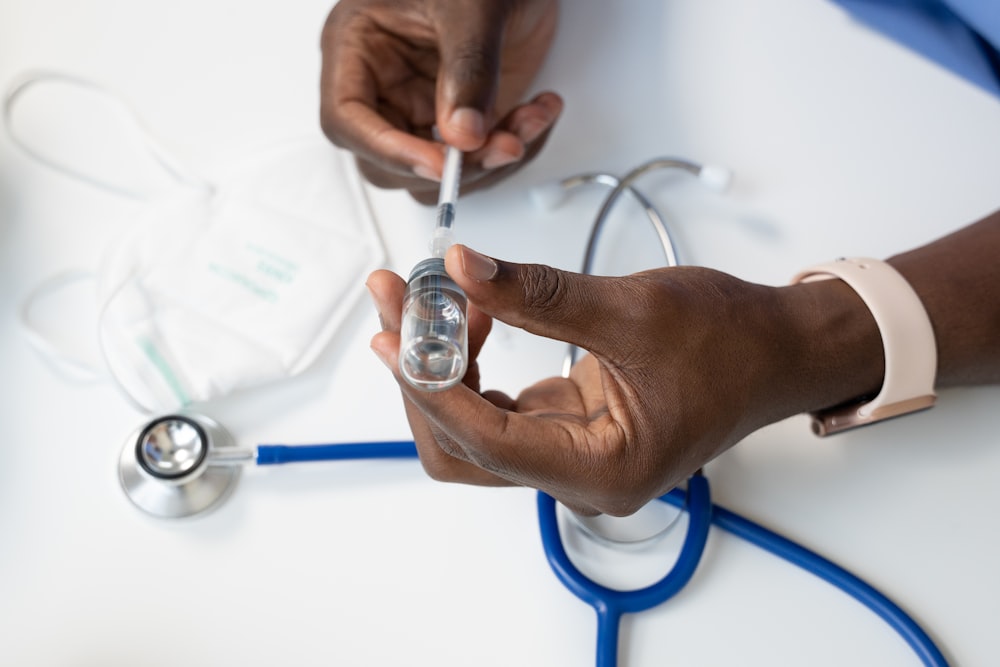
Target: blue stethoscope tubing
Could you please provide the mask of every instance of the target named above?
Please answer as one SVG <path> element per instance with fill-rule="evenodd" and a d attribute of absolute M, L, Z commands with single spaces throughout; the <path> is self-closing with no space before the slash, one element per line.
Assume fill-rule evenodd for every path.
<path fill-rule="evenodd" d="M 906 641 L 927 667 L 945 667 L 948 663 L 929 635 L 896 604 L 859 578 L 819 555 L 731 511 L 712 503 L 707 479 L 699 473 L 689 478 L 686 491 L 675 489 L 659 499 L 688 511 L 689 517 L 688 532 L 674 567 L 656 584 L 633 591 L 617 591 L 604 587 L 589 579 L 573 565 L 566 552 L 559 533 L 555 501 L 542 492 L 538 493 L 537 506 L 543 545 L 549 564 L 562 583 L 579 598 L 594 608 L 598 617 L 597 667 L 613 667 L 617 664 L 618 638 L 621 614 L 650 608 L 664 602 L 682 589 L 694 573 L 706 542 L 711 523 L 818 576 L 849 594 L 885 620 Z M 656 158 L 637 167 L 620 179 L 611 174 L 587 174 L 565 180 L 560 184 L 565 188 L 593 181 L 612 187 L 593 223 L 581 272 L 589 273 L 598 240 L 613 205 L 623 193 L 630 192 L 641 204 L 659 238 L 668 267 L 679 264 L 673 239 L 662 214 L 632 185 L 638 178 L 651 171 L 664 168 L 680 169 L 700 177 L 707 175 L 705 166 L 681 159 Z M 564 377 L 575 360 L 576 347 L 570 345 L 563 367 Z"/>
<path fill-rule="evenodd" d="M 603 586 L 585 576 L 571 561 L 560 537 L 555 499 L 540 491 L 537 495 L 538 518 L 544 553 L 557 578 L 575 595 L 596 610 L 598 623 L 597 642 L 597 667 L 614 667 L 617 663 L 620 622 L 623 614 L 640 612 L 661 604 L 676 594 L 690 581 L 702 556 L 712 524 L 798 566 L 837 587 L 872 610 L 901 636 L 927 667 L 947 667 L 948 662 L 930 637 L 913 618 L 876 589 L 838 565 L 756 523 L 712 502 L 707 478 L 699 472 L 689 478 L 686 490 L 674 489 L 658 499 L 687 511 L 689 519 L 684 543 L 674 565 L 659 582 L 637 590 L 620 591 Z M 587 246 L 582 272 L 588 274 L 598 238 L 614 202 L 624 191 L 630 191 L 644 208 L 661 241 L 668 265 L 675 266 L 678 262 L 671 235 L 660 213 L 631 185 L 637 178 L 652 170 L 663 168 L 678 168 L 697 175 L 706 171 L 701 165 L 672 158 L 657 158 L 639 166 L 620 179 L 610 174 L 589 174 L 567 180 L 563 185 L 570 187 L 578 183 L 599 182 L 612 187 L 594 223 Z M 257 464 L 262 465 L 302 461 L 415 457 L 417 453 L 413 441 L 300 446 L 260 445 L 257 449 Z M 576 349 L 570 346 L 564 365 L 564 376 L 573 362 Z"/>
<path fill-rule="evenodd" d="M 597 667 L 610 667 L 617 664 L 618 640 L 621 616 L 625 613 L 637 613 L 661 604 L 681 590 L 691 578 L 700 560 L 706 544 L 712 517 L 712 507 L 707 479 L 700 474 L 689 479 L 685 502 L 680 503 L 690 513 L 687 531 L 681 551 L 673 568 L 655 584 L 633 591 L 620 591 L 603 586 L 584 575 L 571 561 L 566 551 L 559 532 L 555 499 L 542 492 L 538 492 L 537 501 L 540 530 L 544 551 L 551 567 L 560 581 L 573 593 L 596 610 L 598 623 L 597 640 Z"/>
<path fill-rule="evenodd" d="M 407 458 L 417 458 L 417 452 L 414 441 L 395 441 L 305 445 L 262 444 L 256 447 L 255 461 L 257 465 L 272 465 L 301 462 L 366 459 Z"/>
<path fill-rule="evenodd" d="M 901 636 L 927 667 L 947 667 L 948 661 L 932 639 L 911 616 L 883 594 L 857 576 L 810 550 L 732 511 L 713 504 L 712 509 L 712 522 L 719 527 L 829 582 L 866 606 L 880 617 Z M 679 505 L 676 499 L 672 497 L 666 501 Z"/>
<path fill-rule="evenodd" d="M 817 576 L 840 589 L 873 611 L 901 636 L 927 667 L 947 667 L 948 662 L 931 637 L 904 610 L 863 580 L 818 554 L 734 512 L 711 502 L 708 479 L 699 473 L 688 479 L 687 490 L 674 489 L 658 499 L 689 512 L 687 533 L 680 554 L 672 569 L 658 583 L 632 591 L 619 591 L 605 587 L 588 578 L 570 561 L 559 532 L 555 499 L 538 491 L 537 506 L 543 548 L 550 565 L 559 580 L 575 595 L 596 610 L 598 623 L 596 667 L 614 667 L 617 663 L 619 628 L 622 614 L 642 611 L 663 603 L 682 589 L 692 577 L 703 552 L 711 523 Z"/>
<path fill-rule="evenodd" d="M 948 662 L 933 640 L 910 615 L 887 597 L 855 575 L 814 552 L 732 511 L 712 502 L 708 479 L 699 472 L 688 479 L 686 489 L 674 489 L 658 499 L 686 511 L 689 517 L 684 543 L 673 567 L 658 582 L 640 589 L 625 591 L 608 588 L 590 579 L 573 564 L 566 550 L 559 530 L 555 500 L 540 490 L 537 495 L 537 509 L 542 545 L 548 562 L 558 579 L 576 596 L 595 610 L 598 623 L 596 657 L 596 667 L 616 667 L 621 617 L 627 613 L 637 613 L 662 604 L 681 590 L 693 576 L 705 548 L 712 524 L 815 575 L 843 591 L 873 611 L 904 639 L 926 667 L 947 667 Z M 367 459 L 416 458 L 418 454 L 413 440 L 311 445 L 258 445 L 255 456 L 258 466 L 298 462 Z"/>

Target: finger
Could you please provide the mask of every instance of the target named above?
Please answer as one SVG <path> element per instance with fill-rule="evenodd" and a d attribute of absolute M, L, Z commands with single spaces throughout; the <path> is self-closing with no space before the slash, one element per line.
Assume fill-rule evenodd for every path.
<path fill-rule="evenodd" d="M 366 284 L 379 317 L 380 324 L 383 330 L 398 333 L 401 327 L 402 307 L 406 284 L 402 277 L 388 270 L 376 270 L 369 275 Z M 467 310 L 469 338 L 469 355 L 471 361 L 476 359 L 492 327 L 492 319 L 470 303 Z"/>
<path fill-rule="evenodd" d="M 492 328 L 493 319 L 481 311 L 472 304 L 469 304 L 467 313 L 469 332 L 469 353 L 470 359 L 476 359 L 478 356 L 488 335 Z"/>
<path fill-rule="evenodd" d="M 379 317 L 380 325 L 383 331 L 399 332 L 401 325 L 401 318 L 402 302 L 406 286 L 405 281 L 399 275 L 387 270 L 376 270 L 370 274 L 365 284 L 369 291 Z"/>
<path fill-rule="evenodd" d="M 443 11 L 436 19 L 436 26 L 442 38 L 439 44 L 440 58 L 436 96 L 437 124 L 443 140 L 465 152 L 477 150 L 485 143 L 488 131 L 493 121 L 493 106 L 496 101 L 500 75 L 501 55 L 507 10 L 499 3 L 479 3 L 475 11 L 469 11 L 460 3 L 441 3 Z"/>
<path fill-rule="evenodd" d="M 543 148 L 554 127 L 563 108 L 562 98 L 554 93 L 542 93 L 529 102 L 516 108 L 502 120 L 488 136 L 481 149 L 464 154 L 462 173 L 462 194 L 490 186 L 506 178 L 530 162 Z M 413 177 L 386 173 L 376 168 L 371 171 L 362 164 L 362 172 L 368 180 L 382 187 L 406 187 L 414 198 L 421 203 L 431 205 L 437 201 L 438 189 L 436 181 L 414 179 Z"/>
<path fill-rule="evenodd" d="M 609 413 L 608 401 L 601 375 L 604 371 L 599 364 L 597 358 L 590 354 L 586 354 L 571 368 L 569 378 L 576 387 L 579 393 L 583 412 L 589 421 L 596 421 Z"/>
<path fill-rule="evenodd" d="M 440 143 L 423 139 L 395 127 L 373 109 L 362 102 L 344 99 L 323 107 L 322 126 L 325 134 L 334 144 L 355 154 L 359 159 L 370 163 L 387 175 L 381 176 L 370 168 L 366 170 L 366 176 L 379 180 L 375 184 L 381 187 L 395 187 L 398 182 L 414 182 L 416 178 L 429 182 L 440 181 L 444 160 L 444 147 Z M 406 181 L 391 181 L 392 177 Z"/>
<path fill-rule="evenodd" d="M 495 474 L 523 485 L 542 488 L 565 473 L 566 453 L 574 448 L 574 443 L 566 430 L 552 421 L 500 408 L 463 386 L 443 392 L 429 393 L 403 388 L 408 397 L 435 428 L 439 430 L 439 441 L 446 439 L 446 446 L 454 448 L 457 455 Z"/>
<path fill-rule="evenodd" d="M 536 151 L 544 141 L 545 136 L 551 131 L 564 109 L 563 99 L 556 93 L 547 91 L 537 95 L 527 103 L 516 107 L 498 124 L 498 128 L 504 129 L 517 136 L 530 152 L 533 147 Z"/>
<path fill-rule="evenodd" d="M 506 394 L 496 390 L 490 390 L 482 392 L 482 396 L 498 407 L 504 410 L 513 410 L 516 404 L 516 401 Z"/>
<path fill-rule="evenodd" d="M 404 392 L 435 431 L 438 441 L 448 448 L 456 447 L 455 455 L 515 484 L 542 490 L 577 511 L 594 512 L 596 498 L 598 502 L 609 502 L 601 487 L 607 474 L 602 464 L 604 442 L 618 434 L 609 419 L 596 426 L 593 433 L 580 423 L 553 417 L 552 412 L 541 407 L 542 398 L 540 394 L 538 414 L 523 414 L 519 396 L 516 412 L 500 409 L 464 387 L 455 387 L 444 392 L 429 393 L 410 390 L 404 387 Z"/>
<path fill-rule="evenodd" d="M 405 381 L 399 370 L 399 333 L 395 331 L 381 331 L 372 338 L 371 346 L 376 355 L 391 372 L 401 389 L 405 410 L 418 452 L 429 474 L 436 479 L 448 479 L 459 474 L 464 480 L 473 477 L 479 479 L 479 475 L 470 475 L 465 466 L 459 465 L 460 462 L 469 465 L 469 460 L 463 449 L 452 437 L 425 414 L 419 402 L 412 400 L 413 396 L 428 392 L 417 391 Z M 468 391 L 475 391 L 467 387 Z"/>
<path fill-rule="evenodd" d="M 351 25 L 330 21 L 326 26 L 323 39 L 320 112 L 321 126 L 327 137 L 335 144 L 397 176 L 417 176 L 427 178 L 439 178 L 443 164 L 443 148 L 439 143 L 416 136 L 405 129 L 397 126 L 379 112 L 379 91 L 377 74 L 373 72 L 363 50 L 352 45 L 356 40 L 350 39 Z"/>
<path fill-rule="evenodd" d="M 448 440 L 446 436 L 436 429 L 404 394 L 403 399 L 404 407 L 421 463 L 428 475 L 434 480 L 493 486 L 504 486 L 512 483 L 445 451 L 440 443 Z M 373 339 L 371 347 L 397 378 L 399 335 L 401 317 L 400 313 L 405 284 L 401 277 L 387 270 L 379 270 L 372 273 L 366 283 L 376 305 L 382 330 Z M 495 391 L 489 398 L 508 407 L 513 401 L 504 394 Z M 457 449 L 453 445 L 448 449 Z"/>
<path fill-rule="evenodd" d="M 472 484 L 482 486 L 513 486 L 513 482 L 489 472 L 484 469 L 450 453 L 440 445 L 446 437 L 431 424 L 414 404 L 404 396 L 404 407 L 422 466 L 428 476 L 437 481 Z"/>
<path fill-rule="evenodd" d="M 420 407 L 410 400 L 406 390 L 402 392 L 404 408 L 420 461 L 425 471 L 431 478 L 439 481 L 467 483 L 484 486 L 509 486 L 515 483 L 468 461 L 463 450 L 454 443 L 451 438 L 424 415 Z M 383 331 L 372 338 L 372 348 L 394 376 L 402 388 L 407 386 L 398 371 L 398 332 Z"/>
<path fill-rule="evenodd" d="M 515 108 L 497 124 L 482 148 L 466 155 L 465 177 L 467 181 L 475 183 L 477 187 L 492 183 L 500 178 L 488 178 L 496 174 L 508 175 L 528 162 L 538 154 L 544 145 L 563 109 L 562 99 L 555 93 L 541 93 L 529 102 Z M 517 165 L 512 169 L 497 170 L 510 165 Z"/>
<path fill-rule="evenodd" d="M 434 174 L 418 175 L 414 173 L 401 173 L 395 168 L 387 168 L 385 162 L 376 162 L 362 158 L 359 154 L 354 157 L 359 171 L 364 178 L 374 186 L 384 189 L 406 189 L 411 196 L 421 204 L 430 205 L 435 204 L 439 196 L 440 184 L 439 178 Z"/>
<path fill-rule="evenodd" d="M 381 332 L 372 339 L 372 348 L 393 374 L 402 391 L 405 408 L 421 462 L 429 476 L 437 480 L 493 486 L 518 485 L 541 489 L 578 513 L 591 514 L 597 511 L 591 498 L 595 470 L 599 470 L 600 444 L 610 434 L 619 434 L 610 418 L 601 420 L 596 437 L 590 437 L 583 419 L 571 429 L 566 420 L 552 420 L 553 411 L 544 407 L 546 396 L 560 395 L 555 402 L 564 408 L 558 412 L 577 413 L 580 398 L 564 388 L 548 387 L 536 392 L 527 392 L 523 398 L 535 414 L 521 414 L 510 410 L 523 407 L 503 394 L 488 392 L 482 396 L 463 384 L 441 392 L 417 391 L 403 380 L 398 370 L 398 332 Z"/>
<path fill-rule="evenodd" d="M 578 420 L 581 424 L 585 423 L 582 397 L 577 386 L 567 378 L 553 377 L 541 381 L 522 391 L 516 402 L 518 413 L 548 417 L 555 416 Z"/>
<path fill-rule="evenodd" d="M 409 421 L 421 456 L 427 455 L 429 461 L 441 461 L 430 447 L 431 443 L 453 458 L 473 463 L 495 475 L 519 484 L 534 482 L 547 471 L 562 468 L 563 464 L 545 464 L 545 453 L 572 446 L 572 440 L 566 431 L 543 419 L 529 425 L 520 421 L 521 415 L 508 411 L 515 404 L 507 397 L 492 395 L 496 403 L 487 400 L 474 389 L 463 384 L 436 393 L 416 390 L 403 379 L 398 367 L 399 351 L 399 317 L 391 314 L 401 303 L 403 286 L 402 279 L 387 271 L 377 271 L 370 276 L 368 283 L 378 308 L 385 313 L 379 317 L 386 328 L 371 338 L 371 348 L 393 375 L 402 391 Z M 505 432 L 504 422 L 513 417 L 519 428 L 509 431 L 498 449 L 491 451 L 493 435 Z"/>
<path fill-rule="evenodd" d="M 387 271 L 375 271 L 367 282 L 386 329 L 372 337 L 371 347 L 394 376 L 403 393 L 407 414 L 417 447 L 428 474 L 437 479 L 468 481 L 479 484 L 515 483 L 541 489 L 581 510 L 587 506 L 577 490 L 586 487 L 593 469 L 593 441 L 582 418 L 580 394 L 565 380 L 559 380 L 559 384 L 540 383 L 537 389 L 518 398 L 538 415 L 511 413 L 515 403 L 503 395 L 490 394 L 493 402 L 479 395 L 474 388 L 462 385 L 440 392 L 417 391 L 403 379 L 398 368 L 400 312 L 405 284 L 399 276 Z M 575 426 L 569 422 L 552 420 L 553 410 L 544 408 L 547 401 L 557 412 L 580 420 Z M 463 465 L 468 462 L 490 474 L 485 475 Z"/>
<path fill-rule="evenodd" d="M 543 265 L 503 262 L 482 255 L 464 246 L 457 245 L 450 248 L 446 256 L 446 267 L 449 274 L 481 311 L 495 318 L 538 335 L 568 342 L 590 351 L 613 357 L 616 350 L 621 347 L 622 337 L 630 335 L 641 316 L 652 304 L 646 303 L 646 295 L 628 278 L 608 278 L 572 273 Z"/>
<path fill-rule="evenodd" d="M 517 107 L 506 116 L 488 136 L 483 147 L 464 155 L 462 173 L 462 194 L 492 185 L 504 179 L 530 162 L 543 148 L 563 109 L 562 98 L 555 93 L 547 92 L 538 95 L 526 104 Z M 438 199 L 440 173 L 419 169 L 417 176 L 410 172 L 386 169 L 384 165 L 358 156 L 359 168 L 366 180 L 381 188 L 406 188 L 414 199 L 425 205 L 433 205 Z"/>

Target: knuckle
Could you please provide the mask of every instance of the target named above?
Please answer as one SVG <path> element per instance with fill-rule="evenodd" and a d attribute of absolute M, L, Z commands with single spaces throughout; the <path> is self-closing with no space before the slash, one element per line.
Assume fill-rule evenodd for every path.
<path fill-rule="evenodd" d="M 671 284 L 655 277 L 644 275 L 637 275 L 624 282 L 624 293 L 622 297 L 622 302 L 627 303 L 629 307 L 622 312 L 623 317 L 631 319 L 631 324 L 635 326 L 644 326 L 650 323 L 649 313 L 662 313 L 670 309 L 671 304 L 675 303 L 674 292 Z"/>
<path fill-rule="evenodd" d="M 461 447 L 456 442 L 449 438 L 443 436 L 439 436 L 434 443 L 437 449 L 443 456 L 450 460 L 466 460 L 467 457 Z"/>
<path fill-rule="evenodd" d="M 442 482 L 451 482 L 456 480 L 451 466 L 444 461 L 436 457 L 431 457 L 421 456 L 421 462 L 422 466 L 428 477 L 435 481 Z"/>
<path fill-rule="evenodd" d="M 428 446 L 422 447 L 420 451 L 420 461 L 425 472 L 432 480 L 442 482 L 451 482 L 460 481 L 460 457 L 455 456 L 452 449 L 439 441 Z"/>
<path fill-rule="evenodd" d="M 358 171 L 365 180 L 374 186 L 381 189 L 406 189 L 413 199 L 421 204 L 428 205 L 432 204 L 436 201 L 437 190 L 423 180 L 401 176 L 394 172 L 373 161 L 356 156 L 355 160 Z"/>
<path fill-rule="evenodd" d="M 398 179 L 384 169 L 377 165 L 373 162 L 362 158 L 357 158 L 355 160 L 358 170 L 363 177 L 374 186 L 385 189 L 390 189 L 399 187 Z"/>
<path fill-rule="evenodd" d="M 548 314 L 559 309 L 560 305 L 564 302 L 568 288 L 561 272 L 550 267 L 539 265 L 535 265 L 527 268 L 521 277 L 521 281 L 523 293 L 523 304 L 526 310 L 534 314 L 543 313 Z"/>
<path fill-rule="evenodd" d="M 458 84 L 478 84 L 482 81 L 492 79 L 496 74 L 499 68 L 499 64 L 493 54 L 483 48 L 481 42 L 474 40 L 468 40 L 457 46 L 455 53 L 455 74 Z"/>
<path fill-rule="evenodd" d="M 336 110 L 336 105 L 321 102 L 320 119 L 320 128 L 326 138 L 335 145 L 341 148 L 348 148 L 343 137 L 343 122 Z"/>

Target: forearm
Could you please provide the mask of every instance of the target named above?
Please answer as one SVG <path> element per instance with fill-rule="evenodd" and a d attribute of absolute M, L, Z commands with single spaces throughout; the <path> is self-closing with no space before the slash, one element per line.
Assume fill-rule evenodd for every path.
<path fill-rule="evenodd" d="M 930 244 L 896 256 L 888 260 L 907 280 L 918 294 L 930 318 L 935 335 L 938 354 L 937 387 L 1000 383 L 1000 210 L 983 219 Z"/>
<path fill-rule="evenodd" d="M 916 292 L 928 314 L 935 334 L 937 353 L 937 387 L 1000 383 L 1000 211 L 978 222 L 920 248 L 890 258 L 887 262 L 899 271 Z M 871 313 L 858 295 L 841 280 L 825 280 L 782 287 L 777 290 L 785 327 L 778 341 L 780 360 L 772 386 L 782 384 L 776 404 L 778 418 L 801 412 L 815 411 L 877 394 L 883 380 L 885 364 L 881 337 Z"/>

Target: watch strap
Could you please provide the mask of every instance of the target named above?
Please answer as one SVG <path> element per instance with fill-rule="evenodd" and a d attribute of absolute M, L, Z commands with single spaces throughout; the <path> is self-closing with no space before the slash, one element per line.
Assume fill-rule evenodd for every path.
<path fill-rule="evenodd" d="M 868 258 L 844 258 L 807 268 L 792 279 L 794 283 L 838 278 L 848 284 L 866 304 L 875 320 L 883 342 L 885 365 L 884 379 L 880 392 L 871 400 L 838 406 L 813 413 L 813 429 L 816 434 L 823 436 L 931 407 L 935 401 L 934 387 L 937 368 L 936 340 L 930 320 L 922 303 L 912 287 L 898 271 L 884 261 Z"/>

